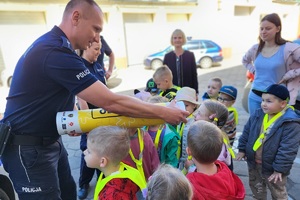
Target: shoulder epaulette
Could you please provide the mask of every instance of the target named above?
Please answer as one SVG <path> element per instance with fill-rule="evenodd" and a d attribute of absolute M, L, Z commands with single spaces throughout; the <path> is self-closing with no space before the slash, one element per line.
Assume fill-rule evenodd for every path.
<path fill-rule="evenodd" d="M 71 50 L 71 51 L 75 51 L 74 50 L 71 44 L 67 38 L 63 36 L 61 36 L 62 41 L 63 43 L 62 42 L 62 47 L 64 47 Z"/>

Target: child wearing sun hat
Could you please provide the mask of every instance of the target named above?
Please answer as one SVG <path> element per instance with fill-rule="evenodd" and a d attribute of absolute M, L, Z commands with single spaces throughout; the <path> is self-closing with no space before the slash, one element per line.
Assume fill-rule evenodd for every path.
<path fill-rule="evenodd" d="M 187 117 L 187 123 L 185 123 L 181 122 L 177 127 L 177 132 L 178 132 L 180 136 L 180 140 L 177 155 L 179 159 L 179 168 L 181 171 L 184 167 L 185 161 L 187 160 L 188 156 L 186 151 L 187 143 L 187 136 L 188 130 L 190 126 L 194 120 L 194 114 L 193 116 L 194 111 L 198 108 L 200 103 L 197 100 L 197 96 L 195 89 L 188 87 L 182 87 L 177 93 L 175 99 L 177 102 L 181 101 L 184 103 L 186 111 L 187 111 L 191 114 Z"/>

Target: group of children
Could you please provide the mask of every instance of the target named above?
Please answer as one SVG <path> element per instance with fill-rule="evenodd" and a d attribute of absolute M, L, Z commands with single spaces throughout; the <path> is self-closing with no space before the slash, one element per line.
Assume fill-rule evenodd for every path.
<path fill-rule="evenodd" d="M 176 126 L 168 124 L 164 124 L 126 129 L 115 127 L 99 127 L 89 133 L 85 159 L 89 167 L 100 169 L 102 173 L 97 182 L 94 199 L 176 199 L 180 200 L 201 199 L 245 199 L 245 190 L 243 184 L 237 175 L 233 173 L 233 159 L 235 155 L 231 147 L 235 139 L 238 116 L 237 110 L 233 106 L 237 97 L 237 89 L 232 86 L 223 86 L 220 78 L 213 78 L 209 81 L 207 91 L 202 98 L 202 102 L 198 102 L 198 95 L 195 90 L 189 87 L 179 87 L 172 84 L 172 73 L 167 66 L 162 66 L 156 70 L 153 76 L 147 83 L 145 91 L 135 91 L 135 96 L 150 103 L 166 103 L 175 99 L 178 102 L 183 102 L 185 108 L 190 114 L 187 118 L 187 123 L 181 123 Z M 284 198 L 286 178 L 290 170 L 299 146 L 300 136 L 296 134 L 300 127 L 300 119 L 287 103 L 289 98 L 287 89 L 280 85 L 272 85 L 271 89 L 256 92 L 263 97 L 262 109 L 249 118 L 239 142 L 237 160 L 248 157 L 249 177 L 255 176 L 255 180 L 250 177 L 250 186 L 255 199 L 264 199 L 266 193 L 265 184 L 269 186 L 273 199 Z"/>

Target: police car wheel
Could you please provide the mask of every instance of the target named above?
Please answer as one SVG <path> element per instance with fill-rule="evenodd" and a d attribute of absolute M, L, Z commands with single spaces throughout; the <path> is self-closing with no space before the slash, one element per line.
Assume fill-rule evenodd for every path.
<path fill-rule="evenodd" d="M 206 69 L 211 67 L 213 63 L 212 59 L 209 57 L 204 57 L 200 60 L 199 64 L 200 63 L 201 68 Z"/>
<path fill-rule="evenodd" d="M 163 61 L 159 59 L 154 59 L 151 63 L 151 67 L 154 71 L 155 70 L 163 65 Z"/>

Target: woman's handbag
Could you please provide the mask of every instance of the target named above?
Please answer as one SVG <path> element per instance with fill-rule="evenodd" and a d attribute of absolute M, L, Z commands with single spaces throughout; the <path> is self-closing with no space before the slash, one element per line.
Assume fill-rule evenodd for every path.
<path fill-rule="evenodd" d="M 248 80 L 245 86 L 244 87 L 242 99 L 242 105 L 244 109 L 248 112 L 249 112 L 248 109 L 248 95 L 251 89 L 252 85 L 252 81 Z"/>

